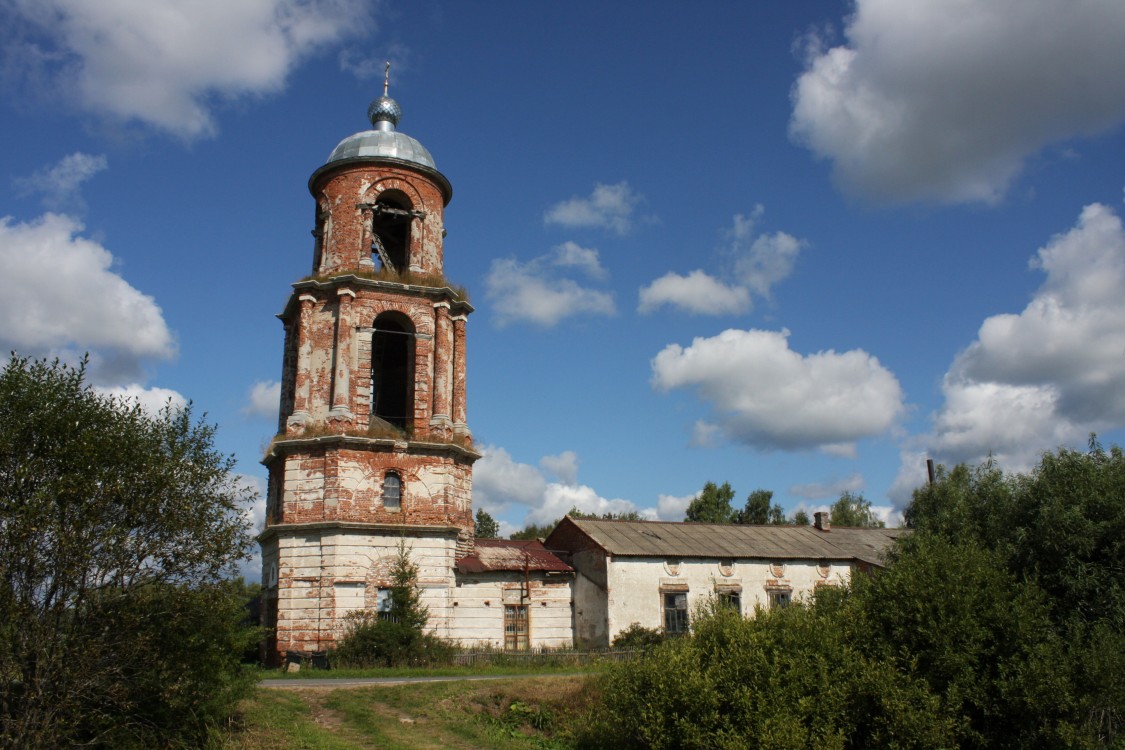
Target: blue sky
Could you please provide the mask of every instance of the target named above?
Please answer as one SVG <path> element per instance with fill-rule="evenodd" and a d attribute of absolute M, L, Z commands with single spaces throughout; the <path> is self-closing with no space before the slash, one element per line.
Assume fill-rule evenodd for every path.
<path fill-rule="evenodd" d="M 311 263 L 313 208 L 305 182 L 341 139 L 366 127 L 365 107 L 381 90 L 384 59 L 393 61 L 391 92 L 405 110 L 399 129 L 425 144 L 455 189 L 446 220 L 446 275 L 470 289 L 469 422 L 484 457 L 476 466 L 474 499 L 511 529 L 556 518 L 573 505 L 591 511 L 631 510 L 674 521 L 706 481 L 731 482 L 739 505 L 754 488 L 770 489 L 786 510 L 823 508 L 845 489 L 864 493 L 891 521 L 924 477 L 926 456 L 947 464 L 993 456 L 1005 469 L 1026 469 L 1044 449 L 1084 445 L 1090 432 L 1120 444 L 1125 426 L 1125 44 L 1125 4 L 1034 0 L 687 4 L 363 2 L 359 0 L 114 0 L 3 0 L 0 125 L 0 345 L 36 357 L 92 355 L 91 378 L 100 387 L 151 402 L 188 398 L 220 426 L 218 442 L 250 482 L 263 485 L 258 458 L 275 429 L 283 328 L 274 316 Z"/>

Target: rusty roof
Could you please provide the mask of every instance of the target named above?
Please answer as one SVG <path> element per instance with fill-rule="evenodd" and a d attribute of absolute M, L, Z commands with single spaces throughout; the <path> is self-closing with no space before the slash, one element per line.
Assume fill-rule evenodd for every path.
<path fill-rule="evenodd" d="M 598 546 L 613 556 L 800 559 L 854 560 L 880 565 L 894 540 L 909 531 L 896 528 L 861 528 L 833 527 L 827 532 L 810 526 L 752 525 L 580 519 L 565 517 L 547 539 L 548 546 L 557 549 L 565 534 L 564 525 L 569 522 Z"/>
<path fill-rule="evenodd" d="M 518 540 L 476 539 L 474 552 L 456 561 L 457 570 L 462 573 L 475 573 L 501 571 L 520 571 L 558 573 L 572 573 L 572 568 L 545 548 L 538 540 Z"/>

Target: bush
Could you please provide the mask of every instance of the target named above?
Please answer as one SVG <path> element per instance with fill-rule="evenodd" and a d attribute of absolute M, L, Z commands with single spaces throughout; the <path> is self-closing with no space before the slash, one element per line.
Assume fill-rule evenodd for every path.
<path fill-rule="evenodd" d="M 421 666 L 450 661 L 456 647 L 425 631 L 429 611 L 421 603 L 417 585 L 418 567 L 411 559 L 404 540 L 400 540 L 395 561 L 390 572 L 391 584 L 388 594 L 388 607 L 383 613 L 364 610 L 353 612 L 346 617 L 343 637 L 339 641 L 331 659 L 334 666 L 348 668 Z"/>
<path fill-rule="evenodd" d="M 635 622 L 627 629 L 620 631 L 613 641 L 612 648 L 620 650 L 642 650 L 658 645 L 664 641 L 664 633 L 658 629 L 644 627 Z"/>
<path fill-rule="evenodd" d="M 922 746 L 952 746 L 950 729 L 938 709 L 938 701 L 923 684 L 868 659 L 847 644 L 840 626 L 840 602 L 834 599 L 818 609 L 797 604 L 781 610 L 760 611 L 752 620 L 719 605 L 697 615 L 692 636 L 670 639 L 629 663 L 615 665 L 600 682 L 601 699 L 577 741 L 582 748 L 865 747 L 911 746 L 903 738 L 923 739 Z"/>
<path fill-rule="evenodd" d="M 409 624 L 380 618 L 376 612 L 358 611 L 347 615 L 344 637 L 340 639 L 330 658 L 331 665 L 336 668 L 361 668 L 415 666 L 428 666 L 450 662 L 456 649 L 454 645 Z"/>

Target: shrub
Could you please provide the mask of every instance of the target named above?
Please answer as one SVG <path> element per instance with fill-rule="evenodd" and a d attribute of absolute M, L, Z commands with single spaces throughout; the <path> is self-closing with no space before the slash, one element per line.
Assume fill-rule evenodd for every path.
<path fill-rule="evenodd" d="M 644 627 L 634 621 L 627 629 L 620 631 L 613 641 L 612 648 L 620 650 L 641 650 L 658 645 L 664 641 L 664 633 L 658 629 Z"/>
<path fill-rule="evenodd" d="M 332 659 L 335 666 L 356 668 L 430 665 L 451 660 L 455 647 L 425 631 L 429 613 L 421 601 L 417 585 L 418 567 L 411 559 L 404 540 L 400 540 L 395 561 L 392 567 L 387 609 L 381 613 L 364 610 L 351 613 L 346 617 L 344 634 L 338 643 Z"/>
<path fill-rule="evenodd" d="M 366 611 L 359 611 L 348 614 L 344 637 L 339 641 L 330 661 L 335 668 L 358 668 L 416 666 L 427 666 L 451 661 L 455 646 L 437 637 L 409 624 L 379 617 L 377 613 Z"/>

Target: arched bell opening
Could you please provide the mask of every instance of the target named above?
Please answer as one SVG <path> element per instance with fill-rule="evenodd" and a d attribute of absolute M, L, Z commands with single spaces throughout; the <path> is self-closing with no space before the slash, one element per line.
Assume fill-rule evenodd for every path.
<path fill-rule="evenodd" d="M 380 196 L 374 205 L 372 213 L 372 260 L 377 260 L 383 269 L 396 273 L 402 273 L 408 270 L 410 253 L 411 229 L 414 216 L 413 208 L 407 195 L 400 190 L 386 190 Z"/>
<path fill-rule="evenodd" d="M 373 325 L 372 344 L 371 420 L 373 425 L 380 420 L 404 431 L 412 423 L 414 412 L 414 379 L 415 329 L 409 318 L 401 313 L 389 312 L 378 315 Z"/>

